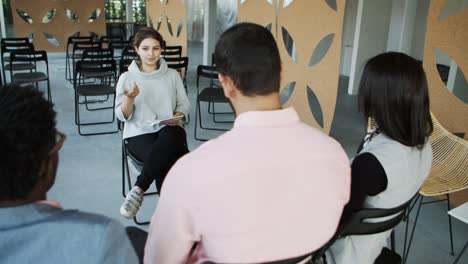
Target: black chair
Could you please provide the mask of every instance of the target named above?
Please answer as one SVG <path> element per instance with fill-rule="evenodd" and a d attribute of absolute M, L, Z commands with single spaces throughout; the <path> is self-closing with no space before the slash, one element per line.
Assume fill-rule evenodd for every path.
<path fill-rule="evenodd" d="M 72 72 L 74 74 L 69 76 L 74 76 L 75 74 L 75 68 L 77 61 L 78 61 L 82 60 L 83 54 L 86 49 L 95 48 L 101 48 L 102 46 L 101 42 L 96 42 L 92 38 L 90 42 L 89 40 L 83 41 L 77 41 L 73 43 L 72 47 L 72 53 L 69 59 L 69 62 L 71 62 L 71 68 L 69 64 L 68 69 L 68 70 Z M 73 78 L 69 81 L 73 81 Z"/>
<path fill-rule="evenodd" d="M 177 58 L 182 56 L 182 46 L 165 46 L 161 53 L 161 57 L 165 59 L 168 58 Z"/>
<path fill-rule="evenodd" d="M 66 52 L 66 63 L 65 76 L 66 80 L 71 81 L 73 76 L 71 72 L 71 66 L 73 50 L 72 50 L 74 42 L 93 42 L 93 37 L 91 36 L 70 36 L 67 41 Z M 81 58 L 81 54 L 76 54 L 77 58 L 75 59 L 79 59 Z"/>
<path fill-rule="evenodd" d="M 133 186 L 131 178 L 130 172 L 129 161 L 139 173 L 141 171 L 143 167 L 143 162 L 136 157 L 128 150 L 127 146 L 128 142 L 126 139 L 122 139 L 122 194 L 125 199 L 128 190 L 129 192 Z M 150 221 L 139 221 L 136 214 L 133 220 L 134 220 L 135 224 L 140 225 L 145 225 L 150 223 Z M 145 192 L 143 196 L 154 195 L 159 194 L 158 190 L 151 192 Z M 123 132 L 124 123 L 120 121 L 120 128 Z"/>
<path fill-rule="evenodd" d="M 262 264 L 296 264 L 301 263 L 308 258 L 310 258 L 312 257 L 314 253 L 313 252 L 297 257 L 289 258 L 287 259 L 269 262 L 262 262 Z M 214 262 L 210 261 L 206 261 L 201 264 L 217 264 Z M 312 263 L 310 259 L 309 261 L 305 262 L 305 264 L 309 264 Z"/>
<path fill-rule="evenodd" d="M 197 122 L 200 122 L 200 129 L 223 131 L 227 131 L 228 129 L 212 127 L 203 126 L 201 113 L 200 102 L 204 102 L 208 103 L 208 108 L 210 108 L 210 104 L 219 103 L 230 103 L 228 99 L 224 96 L 224 92 L 222 88 L 215 83 L 218 82 L 218 73 L 214 66 L 199 65 L 197 68 L 197 96 L 196 109 L 194 137 L 198 140 L 203 141 L 209 140 L 198 137 L 197 132 L 198 127 Z M 200 89 L 200 78 L 204 78 L 209 80 L 209 86 L 202 89 Z"/>
<path fill-rule="evenodd" d="M 106 48 L 110 48 L 114 50 L 114 59 L 118 60 L 119 59 L 121 58 L 121 54 L 124 48 L 128 46 L 130 44 L 128 40 L 124 40 L 123 37 L 119 36 L 101 36 L 100 40 L 103 45 L 104 46 L 102 47 L 107 46 Z"/>
<path fill-rule="evenodd" d="M 122 50 L 121 59 L 132 59 L 130 60 L 138 59 L 139 57 L 136 51 L 132 45 L 128 45 Z"/>
<path fill-rule="evenodd" d="M 394 208 L 386 209 L 372 208 L 359 210 L 351 215 L 350 219 L 340 226 L 335 234 L 327 243 L 314 253 L 314 255 L 312 259 L 313 263 L 319 263 L 319 260 L 322 259 L 325 253 L 336 240 L 346 236 L 355 235 L 367 235 L 381 233 L 392 229 L 398 225 L 407 215 L 407 211 L 411 203 L 416 196 L 416 195 L 403 204 Z M 382 251 L 381 255 L 377 259 L 375 263 L 393 263 L 398 264 L 402 262 L 401 256 L 393 262 L 388 261 L 385 256 L 392 256 L 386 252 L 388 251 Z M 391 237 L 392 251 L 395 247 L 394 236 L 393 231 Z"/>
<path fill-rule="evenodd" d="M 115 99 L 115 90 L 114 85 L 116 81 L 116 64 L 114 60 L 98 60 L 94 61 L 77 61 L 74 77 L 75 101 L 75 122 L 78 127 L 79 134 L 83 136 L 92 135 L 97 135 L 115 133 L 119 131 L 118 129 L 104 132 L 82 133 L 81 130 L 81 126 L 85 126 L 107 124 L 114 123 L 115 118 L 114 107 L 116 101 L 112 99 L 112 106 L 109 106 L 90 108 L 89 105 L 98 102 L 88 100 L 89 97 L 100 97 L 113 95 Z M 94 111 L 98 110 L 111 109 L 112 115 L 112 119 L 109 121 L 89 122 L 83 123 L 80 116 L 80 109 L 79 105 L 81 96 L 84 96 L 84 103 L 88 111 Z M 90 78 L 96 78 L 96 82 L 90 83 L 85 82 Z"/>
<path fill-rule="evenodd" d="M 133 61 L 133 59 L 124 59 L 122 58 L 119 63 L 119 76 L 123 73 L 129 70 L 128 69 L 128 68 Z"/>
<path fill-rule="evenodd" d="M 28 38 L 3 38 L 0 43 L 1 47 L 1 53 L 2 75 L 5 84 L 7 80 L 6 71 L 10 71 L 10 82 L 11 80 L 11 76 L 14 71 L 22 71 L 29 70 L 30 72 L 35 69 L 35 64 L 31 63 L 11 63 L 11 52 L 19 50 L 34 50 L 34 45 L 30 42 Z"/>
<path fill-rule="evenodd" d="M 45 67 L 45 72 L 37 71 L 36 66 L 33 72 L 27 72 L 15 73 L 11 75 L 12 82 L 21 84 L 30 83 L 34 83 L 38 88 L 38 83 L 44 81 L 47 83 L 47 97 L 49 101 L 52 101 L 49 74 L 48 59 L 46 51 L 36 51 L 28 49 L 21 50 L 11 51 L 10 61 L 13 66 L 17 62 L 20 64 L 31 64 L 37 66 L 41 62 Z"/>
<path fill-rule="evenodd" d="M 169 68 L 176 69 L 174 70 L 178 71 L 181 77 L 183 82 L 186 89 L 187 90 L 186 78 L 187 74 L 189 59 L 188 57 L 166 57 L 168 58 L 164 58 Z"/>

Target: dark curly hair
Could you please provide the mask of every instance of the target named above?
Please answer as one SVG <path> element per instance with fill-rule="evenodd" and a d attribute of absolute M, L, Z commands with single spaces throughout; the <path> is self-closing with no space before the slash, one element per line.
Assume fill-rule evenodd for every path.
<path fill-rule="evenodd" d="M 55 118 L 56 114 L 53 109 L 53 104 L 49 102 L 44 98 L 43 93 L 31 86 L 22 87 L 18 85 L 13 84 L 0 87 L 0 181 L 0 201 L 17 200 L 25 199 L 30 193 L 38 181 L 40 171 L 42 163 L 48 158 L 48 153 L 55 143 L 55 129 L 56 123 Z"/>

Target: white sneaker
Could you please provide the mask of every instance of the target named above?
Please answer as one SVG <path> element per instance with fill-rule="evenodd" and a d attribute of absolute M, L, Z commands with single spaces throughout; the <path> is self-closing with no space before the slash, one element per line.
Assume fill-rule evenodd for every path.
<path fill-rule="evenodd" d="M 125 201 L 122 205 L 120 209 L 120 214 L 125 217 L 129 219 L 134 218 L 139 209 L 143 201 L 144 193 L 144 192 L 140 187 L 136 186 L 135 186 L 127 193 Z"/>

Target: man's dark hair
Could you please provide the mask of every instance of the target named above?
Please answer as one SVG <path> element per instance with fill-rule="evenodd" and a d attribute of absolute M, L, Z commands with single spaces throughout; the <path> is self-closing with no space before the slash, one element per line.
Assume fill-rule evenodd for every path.
<path fill-rule="evenodd" d="M 0 201 L 15 200 L 25 199 L 30 193 L 38 181 L 41 166 L 48 157 L 49 150 L 52 148 L 55 142 L 55 113 L 53 110 L 53 105 L 43 97 L 43 93 L 31 86 L 23 87 L 14 84 L 0 87 L 0 148 L 1 152 L 0 159 Z"/>
<path fill-rule="evenodd" d="M 426 76 L 422 67 L 421 63 L 406 54 L 394 52 L 388 52 L 376 56 L 368 61 L 363 71 L 358 93 L 359 109 L 367 119 L 369 116 L 375 120 L 380 130 L 392 139 L 397 141 L 406 146 L 422 148 L 428 137 L 432 132 L 433 126 L 430 114 L 430 108 Z"/>
<path fill-rule="evenodd" d="M 262 26 L 251 23 L 239 23 L 228 29 L 222 34 L 215 48 L 215 52 L 216 66 L 219 72 L 231 78 L 234 84 L 241 92 L 244 96 L 267 95 L 279 91 L 280 85 L 280 80 L 281 62 L 279 52 L 274 38 L 268 29 Z"/>

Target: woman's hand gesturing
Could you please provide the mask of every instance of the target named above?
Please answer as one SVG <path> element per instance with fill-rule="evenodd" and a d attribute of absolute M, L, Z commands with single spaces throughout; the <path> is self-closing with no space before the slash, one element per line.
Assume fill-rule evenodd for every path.
<path fill-rule="evenodd" d="M 139 93 L 139 89 L 138 85 L 134 82 L 131 89 L 130 90 L 124 89 L 124 95 L 125 95 L 130 98 L 135 98 Z"/>

